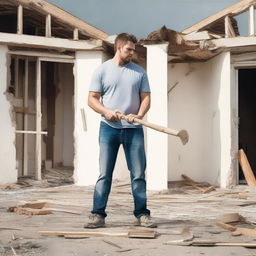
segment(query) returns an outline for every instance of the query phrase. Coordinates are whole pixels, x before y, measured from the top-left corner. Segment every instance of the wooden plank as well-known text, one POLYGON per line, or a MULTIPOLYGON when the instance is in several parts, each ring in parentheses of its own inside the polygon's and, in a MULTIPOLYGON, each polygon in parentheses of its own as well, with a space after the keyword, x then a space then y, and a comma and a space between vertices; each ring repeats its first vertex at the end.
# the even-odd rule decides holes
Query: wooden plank
POLYGON ((237 227, 233 226, 234 225, 227 224, 223 222, 217 222, 216 225, 222 228, 227 230, 232 231, 232 232, 237 230, 237 227))
POLYGON ((42 132, 34 131, 28 131, 16 130, 15 132, 18 134, 33 134, 38 135, 36 134, 43 135, 47 135, 48 133, 49 132, 41 131, 42 132))
POLYGON ((228 15, 232 16, 237 15, 245 11, 253 4, 255 4, 255 0, 242 0, 224 9, 217 13, 212 15, 190 27, 182 31, 182 32, 186 34, 194 32, 204 28, 217 21, 227 16, 228 15))
POLYGON ((186 40, 192 40, 190 41, 199 40, 206 40, 211 39, 210 35, 209 35, 208 31, 199 31, 201 32, 192 33, 185 35, 182 37, 186 40))
POLYGON ((74 60, 75 58, 74 56, 70 55, 54 53, 47 52, 41 51, 29 51, 11 50, 13 51, 8 51, 8 54, 16 55, 29 56, 38 57, 55 58, 67 59, 74 60))
POLYGON ((46 18, 45 31, 45 36, 49 38, 50 38, 52 33, 51 32, 51 16, 49 13, 47 16, 46 14, 46 18))
POLYGON ((54 236, 77 237, 98 237, 128 237, 128 232, 119 233, 101 232, 86 232, 88 231, 81 232, 63 231, 39 231, 39 234, 43 236, 54 236))
MULTIPOLYGON (((28 135, 26 134, 24 134, 24 138, 23 153, 23 176, 27 176, 28 174, 28 135)), ((24 109, 28 109, 28 67, 28 59, 26 56, 25 63, 25 72, 24 91, 24 98, 23 105, 24 109)), ((28 130, 28 117, 27 113, 24 112, 24 130, 28 130)))
POLYGON ((16 46, 30 47, 30 46, 35 48, 54 49, 58 49, 60 48, 70 50, 92 50, 90 49, 101 50, 102 48, 102 41, 100 40, 84 40, 76 41, 67 39, 59 38, 49 38, 40 36, 24 35, 20 35, 0 32, 0 39, 1 43, 16 46))
POLYGON ((21 5, 18 6, 17 15, 17 34, 21 35, 22 33, 23 35, 23 6, 21 5))
POLYGON ((82 215, 82 211, 78 211, 66 209, 58 208, 46 207, 48 208, 44 208, 44 209, 55 212, 63 212, 72 214, 81 215, 82 215))
POLYGON ((255 33, 255 29, 254 14, 254 7, 252 4, 249 9, 248 19, 249 27, 248 32, 249 30, 249 36, 253 36, 255 33))
POLYGON ((255 46, 256 44, 256 38, 254 37, 236 37, 232 38, 228 38, 214 39, 210 41, 216 46, 208 48, 211 50, 224 47, 229 48, 241 47, 246 46, 255 46))
POLYGON ((249 186, 256 186, 256 181, 255 177, 248 160, 246 155, 243 149, 240 149, 238 153, 238 159, 240 164, 246 180, 249 186))
POLYGON ((233 27, 229 16, 226 16, 225 19, 225 37, 227 38, 231 37, 235 37, 236 35, 233 27))
POLYGON ((214 186, 210 186, 205 188, 198 186, 196 182, 187 176, 183 174, 181 175, 182 177, 186 182, 188 184, 204 193, 211 192, 209 191, 215 190, 215 187, 214 186))
POLYGON ((39 59, 37 59, 36 70, 36 76, 37 78, 36 85, 36 129, 37 134, 36 135, 36 153, 35 160, 36 164, 35 169, 36 170, 35 177, 37 180, 41 180, 41 149, 42 142, 41 139, 41 133, 40 135, 41 129, 42 118, 41 107, 41 63, 39 59))

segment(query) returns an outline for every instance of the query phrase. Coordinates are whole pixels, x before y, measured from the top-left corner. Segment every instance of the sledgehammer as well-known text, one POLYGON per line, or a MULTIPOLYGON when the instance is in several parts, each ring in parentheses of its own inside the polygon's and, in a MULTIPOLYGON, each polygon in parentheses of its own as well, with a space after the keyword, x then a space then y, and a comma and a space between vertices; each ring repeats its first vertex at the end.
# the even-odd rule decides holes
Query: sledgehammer
MULTIPOLYGON (((187 142, 188 142, 189 138, 188 132, 185 130, 179 130, 179 131, 165 127, 151 123, 145 121, 137 118, 134 118, 134 121, 132 122, 137 123, 143 125, 147 127, 155 130, 161 132, 166 133, 170 135, 176 136, 180 138, 184 146, 187 142)), ((119 116, 123 119, 125 119, 125 116, 123 115, 119 116)))
POLYGON ((156 130, 160 132, 166 133, 170 135, 176 136, 180 138, 184 146, 187 142, 188 142, 189 138, 188 132, 185 130, 179 130, 179 131, 165 127, 151 123, 145 121, 137 118, 134 118, 134 122, 141 124, 149 128, 156 130))

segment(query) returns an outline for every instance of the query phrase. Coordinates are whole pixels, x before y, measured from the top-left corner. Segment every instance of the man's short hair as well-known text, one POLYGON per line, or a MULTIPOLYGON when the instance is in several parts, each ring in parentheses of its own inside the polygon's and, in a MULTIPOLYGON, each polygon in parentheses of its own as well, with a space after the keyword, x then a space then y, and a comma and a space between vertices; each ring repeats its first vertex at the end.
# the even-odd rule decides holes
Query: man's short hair
POLYGON ((129 41, 134 43, 135 45, 137 42, 137 38, 132 34, 125 33, 121 33, 119 34, 118 34, 115 40, 115 45, 114 43, 115 52, 117 49, 117 44, 121 43, 124 44, 129 41))

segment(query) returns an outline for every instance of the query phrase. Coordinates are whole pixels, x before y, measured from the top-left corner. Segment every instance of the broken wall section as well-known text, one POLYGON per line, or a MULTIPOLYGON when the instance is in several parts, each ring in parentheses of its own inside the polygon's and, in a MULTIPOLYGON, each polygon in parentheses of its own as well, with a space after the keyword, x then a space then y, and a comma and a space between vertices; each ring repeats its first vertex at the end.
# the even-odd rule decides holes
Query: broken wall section
POLYGON ((7 54, 8 50, 7 46, 0 46, 0 75, 1 79, 0 88, 0 104, 1 114, 0 137, 0 143, 2 146, 0 153, 0 161, 1 165, 0 172, 0 183, 4 184, 5 183, 12 183, 17 181, 16 159, 15 140, 15 128, 12 122, 12 111, 10 101, 12 100, 8 97, 13 97, 5 92, 7 91, 9 81, 7 81, 8 65, 8 61, 7 54))
POLYGON ((171 127, 179 129, 183 128, 188 130, 190 137, 190 141, 185 147, 180 144, 180 142, 171 137, 169 139, 170 155, 169 174, 169 180, 175 180, 180 179, 180 175, 184 173, 196 180, 206 182, 223 187, 228 187, 233 181, 233 174, 231 162, 231 132, 230 73, 230 53, 228 52, 219 55, 207 62, 203 63, 179 64, 170 64, 168 75, 170 88, 175 85, 171 91, 169 88, 169 123, 171 127))

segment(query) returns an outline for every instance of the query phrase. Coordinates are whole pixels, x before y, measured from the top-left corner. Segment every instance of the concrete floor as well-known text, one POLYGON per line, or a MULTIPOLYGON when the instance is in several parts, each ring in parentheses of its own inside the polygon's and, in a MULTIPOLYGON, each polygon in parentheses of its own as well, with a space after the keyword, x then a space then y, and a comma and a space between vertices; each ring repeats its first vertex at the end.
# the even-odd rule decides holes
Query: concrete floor
MULTIPOLYGON (((256 243, 256 238, 244 236, 233 237, 231 232, 216 226, 215 222, 221 219, 223 214, 237 212, 253 223, 256 222, 256 205, 242 206, 247 203, 256 202, 256 189, 246 186, 238 186, 230 190, 218 189, 209 193, 204 194, 188 186, 173 186, 168 190, 160 193, 148 192, 148 205, 154 219, 158 224, 158 228, 154 229, 160 234, 154 239, 143 239, 120 237, 95 237, 79 239, 67 239, 63 237, 51 236, 47 237, 39 235, 37 231, 86 231, 83 227, 92 206, 93 187, 81 187, 70 185, 51 187, 45 182, 36 182, 30 187, 18 186, 0 189, 0 255, 21 255, 74 256, 99 255, 103 256, 122 255, 142 256, 149 255, 155 256, 162 255, 205 255, 209 256, 214 255, 240 255, 256 255, 256 250, 243 247, 224 246, 186 246, 166 245, 165 242, 183 239, 182 231, 185 227, 189 227, 194 236, 193 241, 204 240, 218 242, 241 242, 256 243), (82 211, 81 216, 62 212, 54 212, 54 214, 33 216, 19 215, 15 213, 7 212, 8 207, 36 200, 45 200, 54 205, 60 205, 65 208, 82 211)), ((130 191, 130 186, 116 182, 113 185, 107 209, 108 215, 105 228, 98 229, 92 231, 112 232, 110 233, 125 232, 141 228, 133 225, 134 218, 132 214, 133 208, 133 201, 130 191)), ((237 226, 246 226, 242 222, 237 226)))

